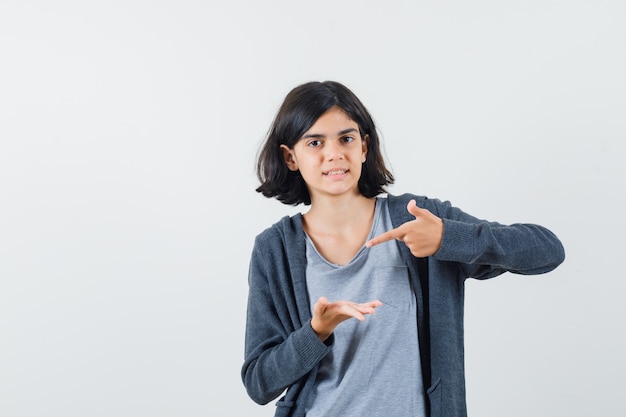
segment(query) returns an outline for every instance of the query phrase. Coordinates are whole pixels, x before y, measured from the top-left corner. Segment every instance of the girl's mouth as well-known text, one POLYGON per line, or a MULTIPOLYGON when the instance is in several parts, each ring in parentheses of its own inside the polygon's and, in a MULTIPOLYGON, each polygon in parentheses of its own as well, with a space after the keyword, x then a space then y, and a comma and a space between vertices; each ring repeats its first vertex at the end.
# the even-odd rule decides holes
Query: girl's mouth
POLYGON ((324 173, 324 175, 329 176, 342 175, 346 173, 348 171, 346 170, 334 170, 332 171, 328 171, 324 173))

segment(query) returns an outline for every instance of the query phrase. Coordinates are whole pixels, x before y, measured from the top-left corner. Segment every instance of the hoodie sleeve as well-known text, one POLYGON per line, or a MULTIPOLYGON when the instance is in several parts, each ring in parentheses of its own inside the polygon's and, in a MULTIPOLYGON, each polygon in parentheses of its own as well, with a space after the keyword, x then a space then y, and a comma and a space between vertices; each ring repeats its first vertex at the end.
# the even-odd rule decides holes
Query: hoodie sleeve
POLYGON ((520 223, 508 225, 478 219, 453 206, 448 202, 442 202, 438 200, 427 200, 425 207, 444 220, 444 232, 441 247, 433 256, 436 260, 456 262, 460 263, 467 276, 480 279, 490 278, 505 272, 528 275, 540 274, 552 271, 565 260, 564 247, 554 233, 542 226, 534 224, 520 223))
POLYGON ((286 256, 274 245, 257 237, 253 251, 249 269, 249 288, 245 342, 245 356, 241 374, 244 385, 251 399, 260 404, 265 404, 275 399, 287 388, 311 371, 329 351, 333 338, 329 338, 325 343, 320 341, 310 325, 310 320, 301 327, 293 318, 295 302, 289 295, 289 273, 286 256))

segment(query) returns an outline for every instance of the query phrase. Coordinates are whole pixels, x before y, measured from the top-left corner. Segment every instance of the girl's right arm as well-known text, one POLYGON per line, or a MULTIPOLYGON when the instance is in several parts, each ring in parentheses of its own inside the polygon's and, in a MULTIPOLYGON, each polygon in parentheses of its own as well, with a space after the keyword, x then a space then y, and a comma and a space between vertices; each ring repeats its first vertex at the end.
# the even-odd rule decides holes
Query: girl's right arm
POLYGON ((245 357, 241 373, 243 382, 251 399, 260 404, 265 404, 275 399, 287 388, 311 371, 329 351, 333 340, 332 336, 323 343, 312 328, 309 319, 302 326, 293 293, 289 291, 289 271, 277 269, 287 264, 283 254, 269 253, 263 250, 269 246, 261 244, 257 238, 250 263, 249 276, 249 289, 246 326, 245 357))

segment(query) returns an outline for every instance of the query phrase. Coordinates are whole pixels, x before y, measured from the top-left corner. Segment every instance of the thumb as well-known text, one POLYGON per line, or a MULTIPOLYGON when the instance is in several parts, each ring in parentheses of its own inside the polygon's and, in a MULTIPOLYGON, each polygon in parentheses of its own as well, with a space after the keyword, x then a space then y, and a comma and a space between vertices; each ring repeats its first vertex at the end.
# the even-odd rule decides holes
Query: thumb
POLYGON ((407 205, 407 211, 411 214, 417 218, 421 216, 424 209, 422 209, 416 205, 415 199, 411 199, 407 205))
POLYGON ((330 304, 327 298, 323 296, 322 296, 317 300, 316 304, 320 307, 324 307, 330 304))

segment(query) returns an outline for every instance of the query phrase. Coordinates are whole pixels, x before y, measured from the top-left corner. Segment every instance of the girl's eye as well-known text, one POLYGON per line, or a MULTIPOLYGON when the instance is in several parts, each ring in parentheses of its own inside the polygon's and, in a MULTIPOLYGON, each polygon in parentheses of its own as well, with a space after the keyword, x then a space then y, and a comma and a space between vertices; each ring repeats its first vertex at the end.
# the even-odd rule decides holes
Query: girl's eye
POLYGON ((321 145, 321 141, 319 140, 313 140, 309 142, 308 142, 307 146, 312 147, 317 147, 321 145))
POLYGON ((342 138, 342 141, 348 143, 354 141, 354 138, 349 136, 347 136, 342 138))

